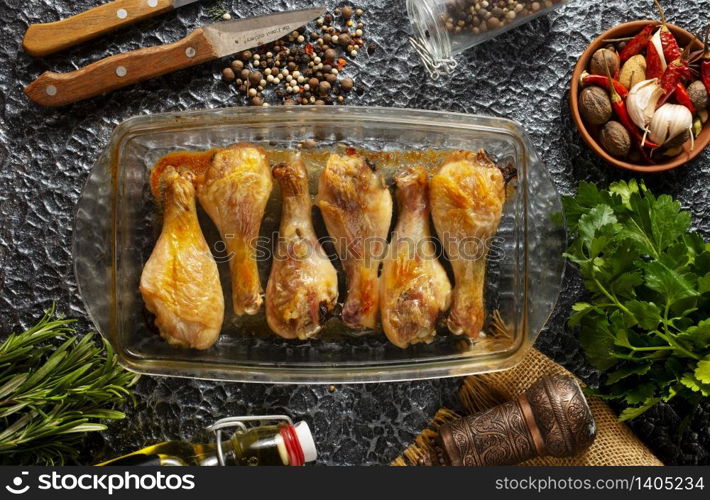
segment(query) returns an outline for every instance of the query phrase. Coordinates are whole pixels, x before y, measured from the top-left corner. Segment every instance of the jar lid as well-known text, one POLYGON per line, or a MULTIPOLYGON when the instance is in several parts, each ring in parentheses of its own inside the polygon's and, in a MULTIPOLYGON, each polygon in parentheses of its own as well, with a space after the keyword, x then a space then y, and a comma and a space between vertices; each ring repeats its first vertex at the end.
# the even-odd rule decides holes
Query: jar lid
POLYGON ((305 462, 311 462, 316 460, 317 456, 317 449, 310 429, 308 425, 305 421, 300 421, 294 425, 295 431, 303 452, 305 462))

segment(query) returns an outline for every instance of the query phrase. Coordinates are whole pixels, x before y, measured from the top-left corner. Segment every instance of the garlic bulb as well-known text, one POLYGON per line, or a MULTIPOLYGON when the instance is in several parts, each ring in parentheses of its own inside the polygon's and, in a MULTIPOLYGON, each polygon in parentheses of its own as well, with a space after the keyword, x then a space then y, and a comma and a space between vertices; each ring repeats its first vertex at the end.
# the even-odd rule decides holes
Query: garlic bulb
POLYGON ((626 101, 626 105, 629 116, 634 123, 640 128, 645 130, 647 126, 651 121, 655 111, 658 100, 664 95, 664 91, 658 83, 658 79, 654 78, 649 80, 642 81, 634 85, 629 92, 626 101))
POLYGON ((693 118, 691 113, 685 106, 667 103, 656 110, 650 123, 648 130, 650 140, 657 144, 662 145, 674 138, 684 131, 692 128, 693 124, 693 118))

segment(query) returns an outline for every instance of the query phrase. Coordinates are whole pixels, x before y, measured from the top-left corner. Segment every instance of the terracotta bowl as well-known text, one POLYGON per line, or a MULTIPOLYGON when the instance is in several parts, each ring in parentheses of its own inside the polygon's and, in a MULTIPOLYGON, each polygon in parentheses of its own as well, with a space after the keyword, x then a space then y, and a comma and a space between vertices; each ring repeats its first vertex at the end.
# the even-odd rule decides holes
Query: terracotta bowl
MULTIPOLYGON (((663 159, 663 163, 648 165, 630 163, 612 156, 605 151, 591 134, 590 130, 581 117, 578 106, 578 98, 580 90, 580 77, 582 73, 588 66, 591 58, 595 51, 605 46, 604 40, 622 38, 635 35, 652 20, 644 20, 625 23, 608 30, 593 41, 579 58, 572 77, 570 96, 570 106, 574 121, 583 139, 595 153, 609 163, 623 169, 646 173, 667 171, 687 163, 701 153, 704 148, 710 143, 710 120, 706 123, 700 135, 696 138, 694 149, 690 151, 690 141, 685 144, 682 152, 678 155, 667 159, 659 155, 653 158, 663 159)), ((701 48, 702 44, 688 32, 674 25, 667 25, 677 39, 682 48, 692 41, 695 50, 701 48)))

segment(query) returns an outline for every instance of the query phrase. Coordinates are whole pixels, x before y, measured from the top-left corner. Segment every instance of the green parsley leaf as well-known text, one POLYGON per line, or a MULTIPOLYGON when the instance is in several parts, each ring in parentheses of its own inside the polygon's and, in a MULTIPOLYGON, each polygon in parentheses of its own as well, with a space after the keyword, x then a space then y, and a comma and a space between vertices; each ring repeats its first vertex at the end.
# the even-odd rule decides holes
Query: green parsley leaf
POLYGON ((691 402, 710 395, 710 245, 698 234, 690 230, 692 216, 668 195, 654 196, 642 181, 614 182, 607 191, 587 182, 580 183, 577 196, 563 198, 566 219, 572 238, 565 257, 577 266, 589 293, 585 301, 574 305, 569 321, 570 327, 579 327, 580 343, 591 365, 606 373, 599 388, 594 391, 606 399, 623 401, 628 406, 620 415, 621 421, 634 418, 659 402, 681 397, 691 402))

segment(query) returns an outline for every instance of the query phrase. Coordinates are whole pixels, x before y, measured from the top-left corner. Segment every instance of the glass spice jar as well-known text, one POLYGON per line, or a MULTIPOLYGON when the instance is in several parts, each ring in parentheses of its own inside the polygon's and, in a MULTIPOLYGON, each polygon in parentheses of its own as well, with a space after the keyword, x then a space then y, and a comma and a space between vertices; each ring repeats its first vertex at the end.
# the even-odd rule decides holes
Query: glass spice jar
POLYGON ((457 65, 455 56, 465 50, 479 44, 548 12, 568 2, 568 0, 406 0, 408 14, 415 35, 409 39, 413 47, 419 54, 431 78, 435 80, 441 76, 452 74, 457 65))

